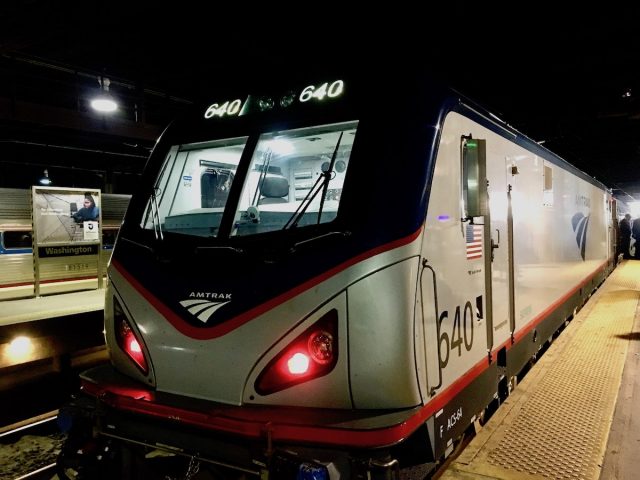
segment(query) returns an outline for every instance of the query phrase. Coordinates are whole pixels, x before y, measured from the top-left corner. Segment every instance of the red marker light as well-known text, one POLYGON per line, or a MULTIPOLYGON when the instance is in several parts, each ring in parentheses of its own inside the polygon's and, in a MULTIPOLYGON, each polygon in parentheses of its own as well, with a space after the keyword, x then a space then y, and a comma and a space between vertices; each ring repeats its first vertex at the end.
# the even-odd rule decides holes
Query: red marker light
POLYGON ((309 368, 309 357, 302 353, 296 353, 290 357, 287 363, 288 369, 290 374, 297 375, 303 374, 307 372, 309 368))
POLYGON ((130 325, 118 300, 114 296, 114 326, 117 344, 145 375, 148 373, 148 365, 142 349, 141 344, 130 325))
POLYGON ((268 395, 301 383, 325 376, 333 370, 338 360, 338 316, 336 308, 326 313, 316 322, 276 354, 258 376, 255 383, 256 392, 262 395, 268 395))
POLYGON ((137 340, 134 338, 133 337, 130 341, 129 346, 129 350, 134 353, 141 353, 141 349, 139 344, 137 340))

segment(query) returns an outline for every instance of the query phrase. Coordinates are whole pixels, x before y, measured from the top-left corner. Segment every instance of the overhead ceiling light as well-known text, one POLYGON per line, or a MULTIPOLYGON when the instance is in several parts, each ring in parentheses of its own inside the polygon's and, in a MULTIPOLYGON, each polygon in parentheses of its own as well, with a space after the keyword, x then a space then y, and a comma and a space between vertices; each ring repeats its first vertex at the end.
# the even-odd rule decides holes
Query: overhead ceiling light
POLYGON ((117 106, 116 102, 109 98, 104 97, 100 97, 92 100, 91 102, 91 106, 94 110, 102 112, 112 112, 117 110, 117 106))
POLYGON ((104 78, 100 77, 101 89, 101 94, 97 97, 90 101, 91 107, 95 110, 100 112, 107 113, 113 112, 118 109, 118 105, 113 99, 109 93, 109 89, 110 81, 108 78, 104 78))
POLYGON ((52 180, 49 178, 48 171, 46 168, 43 173, 43 176, 39 179, 39 183, 42 185, 50 185, 52 184, 52 180))

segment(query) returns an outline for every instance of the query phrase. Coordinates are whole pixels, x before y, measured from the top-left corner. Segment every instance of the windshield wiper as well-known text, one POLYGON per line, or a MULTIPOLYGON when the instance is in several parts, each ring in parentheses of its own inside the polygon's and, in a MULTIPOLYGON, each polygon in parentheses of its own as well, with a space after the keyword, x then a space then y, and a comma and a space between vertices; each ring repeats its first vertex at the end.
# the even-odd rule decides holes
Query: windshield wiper
POLYGON ((272 150, 269 148, 263 155, 263 160, 262 169, 259 177, 251 204, 251 206, 257 206, 260 200, 260 196, 262 189, 270 164, 272 156, 272 150))
POLYGON ((320 224, 321 216, 323 210, 324 204, 326 197, 329 183, 336 159, 339 148, 344 132, 341 132, 333 154, 330 163, 328 170, 325 173, 323 185, 323 193, 320 200, 320 205, 319 207, 317 224, 320 224))
POLYGON ((164 240, 163 232, 160 219, 156 191, 159 190, 158 187, 154 187, 150 196, 150 207, 145 220, 145 225, 148 221, 148 217, 150 213, 151 216, 153 227, 154 234, 156 239, 164 240))
POLYGON ((147 250, 153 254, 155 255, 155 250, 151 247, 149 246, 135 241, 123 236, 122 236, 117 240, 127 242, 136 246, 143 249, 147 250))
POLYGON ((317 225, 320 221, 329 182, 330 181, 339 148, 344 132, 341 132, 332 156, 328 169, 321 174, 302 201, 296 210, 284 226, 283 230, 296 227, 310 205, 321 190, 323 191, 319 207, 317 225))
POLYGON ((311 243, 330 237, 336 236, 349 237, 352 233, 349 231, 333 231, 323 234, 303 240, 294 244, 291 249, 292 253, 300 247, 303 247, 311 243))

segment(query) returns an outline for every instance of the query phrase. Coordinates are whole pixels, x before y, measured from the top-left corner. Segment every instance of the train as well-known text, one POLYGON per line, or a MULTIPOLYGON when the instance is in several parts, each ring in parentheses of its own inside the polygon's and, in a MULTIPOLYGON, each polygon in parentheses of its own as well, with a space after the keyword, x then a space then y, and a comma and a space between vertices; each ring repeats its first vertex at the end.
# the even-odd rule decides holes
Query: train
MULTIPOLYGON (((0 188, 0 300, 17 299, 34 296, 33 225, 32 221, 31 190, 14 188, 0 188)), ((86 268, 71 270, 63 263, 52 266, 42 273, 39 294, 44 295, 87 289, 97 288, 97 266, 86 264, 86 268)), ((116 238, 130 199, 128 194, 108 194, 102 194, 102 234, 100 258, 102 272, 106 272, 116 238)))
POLYGON ((173 459, 185 478, 260 479, 389 479, 431 475, 476 424, 483 423, 510 394, 518 378, 616 266, 616 201, 607 187, 520 132, 462 94, 431 79, 427 73, 398 71, 371 75, 343 73, 250 88, 199 106, 167 127, 149 157, 138 192, 133 195, 109 265, 104 330, 111 361, 81 374, 81 392, 60 412, 69 438, 58 460, 60 472, 71 469, 90 478, 128 473, 126 478, 154 478, 152 458, 173 459))

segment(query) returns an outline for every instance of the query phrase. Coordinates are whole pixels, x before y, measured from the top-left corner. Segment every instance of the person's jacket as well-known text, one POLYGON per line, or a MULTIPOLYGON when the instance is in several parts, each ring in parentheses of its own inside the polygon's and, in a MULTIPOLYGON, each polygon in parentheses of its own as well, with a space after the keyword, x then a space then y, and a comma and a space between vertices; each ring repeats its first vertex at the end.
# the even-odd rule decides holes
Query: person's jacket
POLYGON ((632 233, 633 233, 633 237, 637 239, 640 239, 640 218, 636 218, 633 222, 632 233))
POLYGON ((97 221, 99 217, 99 210, 97 206, 89 208, 84 207, 77 211, 73 216, 76 223, 81 223, 85 221, 97 221))
POLYGON ((621 237, 625 237, 629 238, 631 235, 631 226, 629 221, 625 218, 623 218, 620 222, 619 226, 620 228, 620 233, 621 237))

